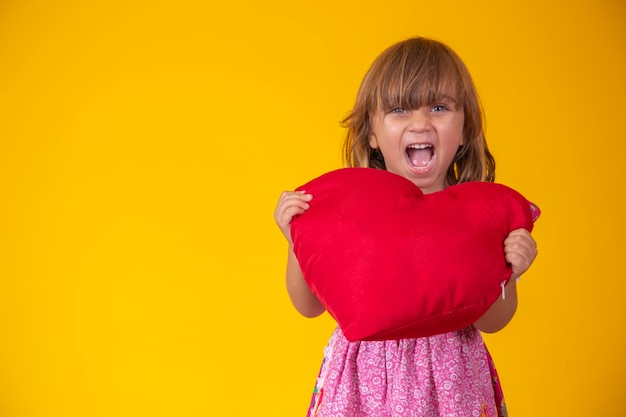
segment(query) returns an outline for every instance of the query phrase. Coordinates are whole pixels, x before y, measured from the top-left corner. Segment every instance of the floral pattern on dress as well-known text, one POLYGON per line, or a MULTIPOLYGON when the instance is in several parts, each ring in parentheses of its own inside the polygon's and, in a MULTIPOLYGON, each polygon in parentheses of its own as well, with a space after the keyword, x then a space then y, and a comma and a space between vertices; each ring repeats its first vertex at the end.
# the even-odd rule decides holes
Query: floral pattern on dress
POLYGON ((506 407, 495 368, 479 331, 472 326, 459 331, 424 338, 381 341, 348 341, 340 329, 336 329, 328 343, 307 417, 476 417, 506 417, 506 407))

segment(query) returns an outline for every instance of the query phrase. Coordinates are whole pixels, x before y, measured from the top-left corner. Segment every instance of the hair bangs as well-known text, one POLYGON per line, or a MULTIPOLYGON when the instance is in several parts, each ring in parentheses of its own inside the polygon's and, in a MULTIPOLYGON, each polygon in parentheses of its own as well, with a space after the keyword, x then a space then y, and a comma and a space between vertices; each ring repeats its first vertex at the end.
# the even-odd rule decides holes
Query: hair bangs
POLYGON ((416 51, 408 48, 400 48, 395 54, 378 73, 377 87, 375 95, 374 111, 378 110, 387 111, 394 108, 415 109, 437 103, 444 99, 452 100, 458 105, 462 105, 465 99, 461 73, 453 57, 446 53, 447 51, 434 48, 416 51))

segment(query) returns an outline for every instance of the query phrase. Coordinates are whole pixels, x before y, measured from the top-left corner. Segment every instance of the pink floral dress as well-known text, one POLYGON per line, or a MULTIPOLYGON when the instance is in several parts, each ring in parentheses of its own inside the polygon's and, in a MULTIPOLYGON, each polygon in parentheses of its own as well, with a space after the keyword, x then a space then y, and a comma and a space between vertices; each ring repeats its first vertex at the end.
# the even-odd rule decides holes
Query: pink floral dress
POLYGON ((425 338, 382 341, 365 341, 349 342, 339 328, 335 330, 324 352, 324 358, 307 417, 438 417, 443 416, 466 417, 506 417, 507 413, 499 381, 490 355, 479 331, 472 326, 462 330, 425 338))

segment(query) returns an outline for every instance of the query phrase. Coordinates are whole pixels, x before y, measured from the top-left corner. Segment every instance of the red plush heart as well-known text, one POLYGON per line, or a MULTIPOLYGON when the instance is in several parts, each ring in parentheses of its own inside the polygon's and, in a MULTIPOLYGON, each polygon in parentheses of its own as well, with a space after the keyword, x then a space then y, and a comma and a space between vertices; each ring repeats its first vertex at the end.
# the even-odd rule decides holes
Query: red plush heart
POLYGON ((484 314, 501 293, 502 286, 511 277, 511 270, 504 259, 503 242, 508 233, 520 227, 532 231, 534 219, 530 204, 521 194, 501 184, 473 182, 451 186, 442 191, 426 195, 409 180, 387 171, 367 168, 345 168, 327 173, 298 188, 314 195, 308 211, 292 220, 291 231, 295 253, 308 285, 337 322, 349 340, 380 340, 427 336, 461 329, 473 323, 484 314))

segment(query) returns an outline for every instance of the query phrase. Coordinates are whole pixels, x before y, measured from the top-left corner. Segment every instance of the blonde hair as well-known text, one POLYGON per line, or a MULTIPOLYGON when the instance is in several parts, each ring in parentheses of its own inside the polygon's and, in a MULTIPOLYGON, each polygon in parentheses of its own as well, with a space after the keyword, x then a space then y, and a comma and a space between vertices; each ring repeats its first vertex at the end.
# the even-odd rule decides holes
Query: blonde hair
POLYGON ((458 55, 444 43, 421 37, 416 37, 399 42, 386 49, 376 58, 361 83, 353 109, 341 123, 347 130, 343 148, 344 161, 348 167, 365 167, 386 169, 383 157, 379 150, 371 147, 369 143, 372 132, 372 118, 378 111, 398 107, 413 109, 433 104, 445 94, 450 95, 462 106, 464 113, 463 144, 459 149, 447 173, 447 184, 471 181, 484 181, 493 182, 495 178, 495 161, 488 148, 483 131, 484 117, 481 105, 469 71, 458 55))

